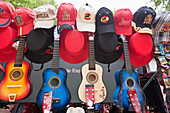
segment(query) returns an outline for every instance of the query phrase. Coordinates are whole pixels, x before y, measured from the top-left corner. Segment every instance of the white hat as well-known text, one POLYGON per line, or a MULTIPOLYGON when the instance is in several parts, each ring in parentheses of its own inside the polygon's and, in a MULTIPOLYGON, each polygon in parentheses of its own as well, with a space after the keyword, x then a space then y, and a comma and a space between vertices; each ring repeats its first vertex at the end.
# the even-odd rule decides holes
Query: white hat
POLYGON ((35 23, 34 29, 39 28, 50 28, 54 26, 54 20, 56 17, 57 13, 56 9, 53 5, 47 4, 43 4, 45 5, 42 5, 38 7, 33 10, 36 14, 35 23))
POLYGON ((77 14, 77 20, 76 18, 77 22, 76 20, 77 24, 77 29, 80 31, 84 31, 95 32, 95 10, 92 6, 88 4, 85 4, 81 6, 80 7, 77 14))
POLYGON ((77 108, 71 107, 68 108, 66 113, 85 113, 84 109, 80 107, 75 107, 77 108))

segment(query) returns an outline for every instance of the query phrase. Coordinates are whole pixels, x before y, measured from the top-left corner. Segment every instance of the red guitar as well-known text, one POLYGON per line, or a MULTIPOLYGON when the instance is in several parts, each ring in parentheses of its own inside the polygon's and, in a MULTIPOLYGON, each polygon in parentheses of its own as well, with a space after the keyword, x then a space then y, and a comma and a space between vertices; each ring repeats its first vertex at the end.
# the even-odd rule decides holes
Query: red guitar
POLYGON ((30 80, 30 76, 29 76, 31 71, 30 70, 30 66, 28 62, 24 61, 23 60, 23 56, 25 45, 25 37, 27 36, 21 36, 20 39, 19 46, 17 51, 17 55, 15 61, 10 61, 12 62, 7 63, 6 67, 5 76, 0 84, 0 99, 5 101, 14 102, 15 100, 19 100, 28 97, 32 90, 32 85, 30 80))

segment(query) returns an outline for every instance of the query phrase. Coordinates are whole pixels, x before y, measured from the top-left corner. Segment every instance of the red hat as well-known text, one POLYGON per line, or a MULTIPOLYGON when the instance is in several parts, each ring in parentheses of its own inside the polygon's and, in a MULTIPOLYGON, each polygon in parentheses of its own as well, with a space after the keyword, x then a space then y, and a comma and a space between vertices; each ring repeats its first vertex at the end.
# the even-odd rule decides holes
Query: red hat
POLYGON ((132 23, 133 15, 130 9, 126 8, 122 8, 124 9, 119 9, 114 13, 113 18, 114 16, 114 20, 115 30, 116 34, 121 35, 121 34, 126 35, 131 35, 132 33, 132 23))
POLYGON ((11 60, 15 59, 16 55, 17 52, 15 48, 11 46, 14 44, 14 39, 17 38, 17 32, 12 28, 8 26, 8 27, 1 29, 0 32, 1 36, 0 41, 0 62, 7 62, 11 60))
POLYGON ((74 6, 73 4, 69 3, 63 3, 59 6, 57 16, 59 29, 74 29, 75 27, 75 23, 77 15, 77 10, 74 6))
MULTIPOLYGON (((132 35, 127 37, 129 52, 131 64, 132 66, 139 67, 143 66, 147 64, 152 60, 154 53, 152 38, 151 38, 150 34, 144 33, 143 34, 139 33, 135 33, 132 35)), ((121 56, 123 60, 124 58, 123 54, 122 56, 121 56)))
POLYGON ((74 30, 63 29, 65 30, 62 30, 60 38, 60 57, 65 61, 72 64, 77 64, 82 62, 88 59, 88 52, 89 48, 88 43, 89 45, 88 40, 88 33, 86 32, 81 32, 76 29, 74 30))
POLYGON ((14 6, 10 3, 5 1, 0 1, 0 28, 3 28, 9 26, 12 20, 13 16, 13 14, 15 10, 14 6))
POLYGON ((30 8, 26 8, 20 7, 16 9, 13 16, 15 24, 16 23, 18 27, 18 36, 25 35, 29 33, 33 28, 34 26, 33 21, 35 18, 35 14, 30 8))

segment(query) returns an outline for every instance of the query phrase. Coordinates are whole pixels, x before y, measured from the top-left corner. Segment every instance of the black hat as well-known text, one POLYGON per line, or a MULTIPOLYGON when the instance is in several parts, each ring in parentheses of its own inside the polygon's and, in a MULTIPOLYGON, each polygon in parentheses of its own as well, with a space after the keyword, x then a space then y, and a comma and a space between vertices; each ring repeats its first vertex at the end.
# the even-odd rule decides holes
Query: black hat
POLYGON ((109 33, 114 33, 115 31, 114 24, 113 15, 112 11, 107 8, 103 7, 101 8, 97 11, 96 18, 96 31, 98 34, 109 33))
POLYGON ((49 46, 53 44, 54 38, 53 39, 53 34, 54 26, 53 28, 47 29, 34 29, 30 32, 29 33, 27 36, 26 45, 27 43, 27 48, 28 48, 25 54, 26 57, 31 61, 35 63, 44 63, 50 61, 52 58, 52 54, 50 54, 46 53, 46 51, 49 47, 49 46))
POLYGON ((122 41, 120 38, 119 40, 115 33, 110 33, 102 34, 100 35, 96 33, 95 36, 94 40, 95 54, 95 60, 101 63, 108 64, 112 63, 116 61, 121 57, 123 50, 121 44, 118 44, 118 42, 122 43, 122 41))
POLYGON ((140 8, 134 13, 133 18, 133 26, 136 32, 141 33, 147 33, 152 34, 151 30, 151 26, 153 22, 154 18, 155 20, 156 12, 150 7, 144 6, 140 8))

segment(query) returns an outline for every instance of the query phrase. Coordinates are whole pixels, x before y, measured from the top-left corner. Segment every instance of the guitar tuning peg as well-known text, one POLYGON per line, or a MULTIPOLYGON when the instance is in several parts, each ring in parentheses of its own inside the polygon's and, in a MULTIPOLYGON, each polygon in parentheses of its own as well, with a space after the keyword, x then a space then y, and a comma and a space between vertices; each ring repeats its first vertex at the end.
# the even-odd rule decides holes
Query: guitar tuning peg
POLYGON ((91 99, 94 100, 94 98, 91 99))
POLYGON ((133 104, 134 106, 136 105, 134 104, 133 104))
POLYGON ((132 94, 129 95, 132 96, 132 94))
POLYGON ((88 91, 88 89, 85 90, 88 91))
POLYGON ((88 93, 85 94, 88 96, 88 93))
POLYGON ((42 107, 45 109, 45 106, 42 107))

